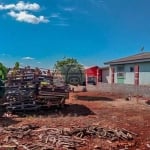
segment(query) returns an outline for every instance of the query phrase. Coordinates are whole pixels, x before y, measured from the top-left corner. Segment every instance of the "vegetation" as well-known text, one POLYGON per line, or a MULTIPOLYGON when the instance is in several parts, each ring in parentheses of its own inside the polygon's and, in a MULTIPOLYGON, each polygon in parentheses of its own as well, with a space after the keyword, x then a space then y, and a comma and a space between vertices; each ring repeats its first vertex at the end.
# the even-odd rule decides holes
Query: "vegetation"
POLYGON ((64 58, 61 60, 57 61, 54 67, 55 69, 61 72, 64 76, 66 83, 70 82, 68 81, 70 77, 69 74, 73 75, 72 76, 74 75, 78 76, 77 75, 81 77, 79 78, 82 78, 83 70, 83 65, 80 64, 76 59, 72 58, 64 58))
POLYGON ((57 69, 61 69, 67 66, 75 65, 81 67, 83 67, 76 59, 72 58, 64 58, 61 60, 56 62, 55 67, 57 69))
POLYGON ((8 70, 1 62, 0 65, 0 78, 1 80, 5 80, 7 76, 8 70))
POLYGON ((3 86, 4 86, 4 82, 1 80, 5 80, 7 76, 8 69, 1 63, 0 64, 0 98, 3 97, 5 90, 3 86))
POLYGON ((14 67, 17 71, 19 69, 20 65, 20 63, 18 62, 16 62, 14 67))

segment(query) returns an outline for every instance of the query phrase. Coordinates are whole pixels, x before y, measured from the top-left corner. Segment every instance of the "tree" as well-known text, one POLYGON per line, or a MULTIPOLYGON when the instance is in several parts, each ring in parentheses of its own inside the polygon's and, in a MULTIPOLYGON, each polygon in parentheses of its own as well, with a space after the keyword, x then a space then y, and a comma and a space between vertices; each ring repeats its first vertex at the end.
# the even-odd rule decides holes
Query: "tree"
POLYGON ((16 62, 14 67, 17 71, 19 69, 20 65, 20 63, 18 62, 16 62))
POLYGON ((65 82, 67 83, 70 81, 68 81, 70 77, 71 79, 71 75, 72 77, 75 76, 77 77, 77 75, 80 76, 80 77, 82 81, 83 71, 83 65, 80 64, 77 60, 78 59, 70 58, 64 58, 61 60, 57 61, 54 67, 56 70, 60 71, 63 76, 64 74, 65 82))
POLYGON ((1 62, 0 64, 0 79, 5 80, 7 76, 8 70, 1 62))

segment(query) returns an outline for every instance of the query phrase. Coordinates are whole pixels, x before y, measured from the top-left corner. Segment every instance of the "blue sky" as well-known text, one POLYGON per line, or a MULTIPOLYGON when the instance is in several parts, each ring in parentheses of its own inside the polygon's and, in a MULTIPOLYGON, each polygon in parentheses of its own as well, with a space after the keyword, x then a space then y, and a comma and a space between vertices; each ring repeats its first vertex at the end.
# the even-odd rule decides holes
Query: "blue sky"
POLYGON ((52 68, 55 62, 65 57, 72 57, 77 59, 81 63, 86 66, 96 65, 103 66, 103 63, 107 61, 134 54, 139 53, 141 48, 144 46, 146 51, 150 50, 150 0, 30 0, 26 1, 8 0, 0 0, 0 61, 8 66, 12 66, 17 60, 23 65, 37 66, 47 68, 52 68))

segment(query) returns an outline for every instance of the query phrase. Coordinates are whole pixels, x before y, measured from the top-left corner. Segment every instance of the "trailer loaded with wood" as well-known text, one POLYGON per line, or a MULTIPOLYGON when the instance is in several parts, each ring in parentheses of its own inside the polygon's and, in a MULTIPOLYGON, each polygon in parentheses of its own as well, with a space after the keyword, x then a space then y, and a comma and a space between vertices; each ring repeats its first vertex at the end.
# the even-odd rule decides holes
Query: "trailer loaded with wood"
POLYGON ((69 96, 69 89, 67 85, 61 80, 60 81, 58 77, 56 83, 56 77, 54 77, 54 75, 47 74, 43 74, 41 70, 26 68, 22 68, 24 69, 15 70, 11 70, 8 74, 7 80, 5 84, 5 93, 3 98, 4 106, 5 104, 7 110, 12 111, 36 110, 38 109, 49 108, 52 106, 63 107, 65 103, 65 101, 69 96))

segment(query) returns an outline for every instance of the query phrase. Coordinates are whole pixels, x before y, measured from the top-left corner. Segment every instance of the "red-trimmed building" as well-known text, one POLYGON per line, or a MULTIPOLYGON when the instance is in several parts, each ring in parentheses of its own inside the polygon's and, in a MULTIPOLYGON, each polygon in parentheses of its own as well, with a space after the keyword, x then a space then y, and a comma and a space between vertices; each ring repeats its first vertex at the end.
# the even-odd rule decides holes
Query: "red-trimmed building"
POLYGON ((86 69, 85 70, 85 76, 86 84, 91 84, 95 85, 99 82, 101 82, 102 78, 102 69, 101 71, 100 67, 96 66, 91 66, 93 67, 90 67, 86 69))

